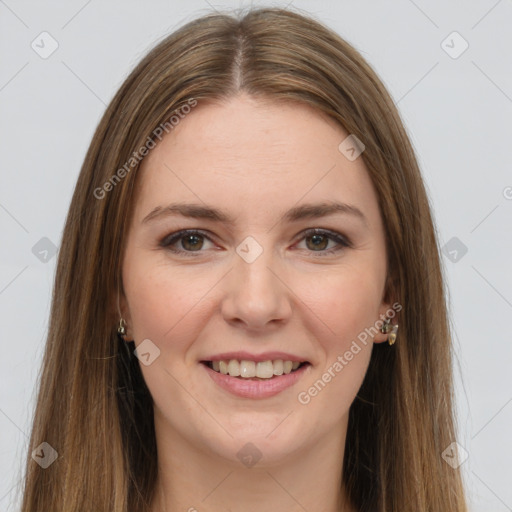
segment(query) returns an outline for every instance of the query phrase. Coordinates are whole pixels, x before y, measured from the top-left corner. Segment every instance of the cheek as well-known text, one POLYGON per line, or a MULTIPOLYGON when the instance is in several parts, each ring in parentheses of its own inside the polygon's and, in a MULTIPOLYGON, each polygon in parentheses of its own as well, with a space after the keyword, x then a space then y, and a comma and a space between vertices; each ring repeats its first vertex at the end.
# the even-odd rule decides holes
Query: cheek
POLYGON ((371 338, 364 331, 372 327, 379 316, 375 316, 379 303, 379 296, 373 280, 354 272, 340 275, 336 278, 331 278, 323 287, 315 286, 316 293, 310 292, 308 299, 304 301, 315 313, 315 318, 308 327, 314 334, 321 348, 320 365, 316 372, 300 391, 299 402, 310 408, 311 414, 321 416, 324 422, 334 425, 347 413, 361 386, 369 364, 373 346, 371 338))
POLYGON ((363 268, 345 268, 337 272, 331 272, 320 278, 308 281, 301 293, 304 302, 315 314, 312 319, 311 329, 317 332, 319 339, 324 339, 324 345, 327 350, 334 350, 343 351, 360 333, 374 325, 378 318, 378 314, 384 282, 383 278, 367 266, 363 268))
POLYGON ((173 268, 172 273, 167 265, 144 263, 144 258, 140 256, 139 260, 126 261, 123 279, 126 294, 129 298, 129 309, 134 339, 138 342, 148 338, 160 348, 163 354, 168 350, 176 351, 184 348, 187 343, 194 339, 194 335, 200 331, 208 315, 207 310, 208 306, 207 293, 214 287, 215 279, 211 276, 203 278, 177 268, 173 268))

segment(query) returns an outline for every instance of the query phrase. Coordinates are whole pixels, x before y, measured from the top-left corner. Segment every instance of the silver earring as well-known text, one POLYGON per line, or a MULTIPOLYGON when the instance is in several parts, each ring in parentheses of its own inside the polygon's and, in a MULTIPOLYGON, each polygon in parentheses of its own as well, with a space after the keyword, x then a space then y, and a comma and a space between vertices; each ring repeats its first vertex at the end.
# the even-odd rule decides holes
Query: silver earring
POLYGON ((126 334, 126 327, 125 329, 126 324, 123 318, 121 316, 119 323, 119 325, 117 329, 118 334, 122 336, 126 334))
POLYGON ((384 323, 381 328, 381 332, 384 333, 389 333, 388 340, 389 345, 393 345, 396 341, 398 328, 398 324, 391 324, 391 319, 387 317, 384 323))

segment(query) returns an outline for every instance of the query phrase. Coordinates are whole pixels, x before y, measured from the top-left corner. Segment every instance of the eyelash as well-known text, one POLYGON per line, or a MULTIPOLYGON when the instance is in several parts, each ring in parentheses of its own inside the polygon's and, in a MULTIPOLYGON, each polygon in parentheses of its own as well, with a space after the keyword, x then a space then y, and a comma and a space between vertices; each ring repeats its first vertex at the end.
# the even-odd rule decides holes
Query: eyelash
MULTIPOLYGON (((345 248, 352 247, 351 243, 347 238, 336 232, 318 228, 310 228, 301 233, 301 237, 299 242, 308 237, 314 235, 321 235, 326 237, 333 241, 337 242, 339 246, 327 250, 317 251, 308 251, 312 253, 316 253, 321 257, 335 253, 345 248)), ((201 230, 192 229, 188 229, 169 234, 160 241, 160 246, 165 248, 176 254, 183 254, 189 257, 194 257, 205 251, 200 250, 196 251, 188 251, 180 249, 176 249, 171 247, 174 243, 187 236, 194 235, 200 235, 204 237, 208 240, 213 243, 213 241, 206 233, 201 230)))

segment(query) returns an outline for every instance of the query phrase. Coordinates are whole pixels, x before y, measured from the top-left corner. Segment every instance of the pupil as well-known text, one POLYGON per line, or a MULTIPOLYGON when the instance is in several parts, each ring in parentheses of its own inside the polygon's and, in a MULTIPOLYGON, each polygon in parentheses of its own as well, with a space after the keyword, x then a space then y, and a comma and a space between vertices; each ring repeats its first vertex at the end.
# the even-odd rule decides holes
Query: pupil
POLYGON ((310 237, 310 238, 313 242, 314 247, 319 248, 319 247, 323 249, 326 245, 325 243, 327 239, 324 235, 319 234, 315 234, 310 237), (322 245, 322 238, 324 243, 322 245))
POLYGON ((190 246, 191 245, 193 246, 198 243, 198 241, 200 238, 200 236, 196 235, 189 235, 184 238, 185 243, 183 244, 184 246, 184 248, 188 248, 188 249, 192 248, 193 249, 198 247, 185 247, 188 245, 190 246), (193 240, 192 244, 189 244, 189 242, 191 239, 193 240))

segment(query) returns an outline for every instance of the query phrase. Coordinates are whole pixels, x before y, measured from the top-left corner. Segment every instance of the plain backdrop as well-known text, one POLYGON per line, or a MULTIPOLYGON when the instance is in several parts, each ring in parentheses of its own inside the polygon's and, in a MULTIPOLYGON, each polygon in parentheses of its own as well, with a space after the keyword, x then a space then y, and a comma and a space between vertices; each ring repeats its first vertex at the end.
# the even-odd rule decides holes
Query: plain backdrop
MULTIPOLYGON (((512 512, 512 435, 512 340, 510 322, 512 315, 512 158, 511 154, 512 82, 512 3, 505 1, 444 2, 419 0, 373 1, 293 1, 293 7, 304 10, 334 29, 360 51, 380 76, 396 102, 418 156, 435 215, 448 287, 451 321, 454 329, 456 394, 459 423, 459 442, 468 455, 462 466, 473 512, 512 512)), ((45 2, 0 0, 0 120, 1 168, 0 195, 0 308, 1 314, 0 403, 0 511, 17 511, 16 491, 25 459, 37 379, 47 330, 56 256, 69 203, 89 141, 104 109, 133 66, 159 40, 189 20, 212 11, 249 5, 233 0, 209 4, 204 0, 142 2, 138 0, 45 2)), ((252 5, 285 6, 287 2, 256 3, 252 5)))

